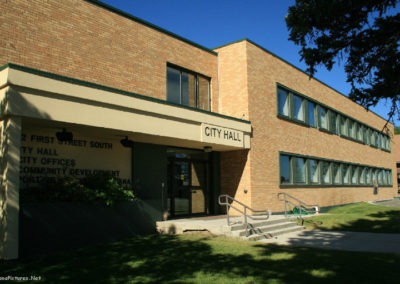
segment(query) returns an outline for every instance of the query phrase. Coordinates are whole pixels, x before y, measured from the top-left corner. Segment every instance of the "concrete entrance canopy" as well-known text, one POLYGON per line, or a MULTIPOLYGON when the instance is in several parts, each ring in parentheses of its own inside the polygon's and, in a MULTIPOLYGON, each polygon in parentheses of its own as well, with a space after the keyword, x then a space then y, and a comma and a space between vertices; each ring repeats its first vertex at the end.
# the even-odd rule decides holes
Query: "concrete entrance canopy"
POLYGON ((88 132, 93 131, 111 136, 126 136, 133 141, 154 144, 217 151, 228 151, 250 148, 251 123, 247 121, 214 113, 169 103, 165 101, 57 75, 12 64, 8 64, 0 68, 0 206, 0 259, 16 259, 19 254, 19 210, 21 144, 22 132, 31 129, 52 128, 61 129, 67 127, 69 131, 88 132))
POLYGON ((169 103, 165 101, 151 98, 103 86, 11 64, 7 64, 0 73, 0 80, 3 115, 19 116, 94 127, 98 127, 118 131, 120 135, 126 135, 133 141, 189 148, 202 149, 209 146, 214 151, 224 151, 250 148, 250 141, 251 123, 247 121, 214 113, 169 103))

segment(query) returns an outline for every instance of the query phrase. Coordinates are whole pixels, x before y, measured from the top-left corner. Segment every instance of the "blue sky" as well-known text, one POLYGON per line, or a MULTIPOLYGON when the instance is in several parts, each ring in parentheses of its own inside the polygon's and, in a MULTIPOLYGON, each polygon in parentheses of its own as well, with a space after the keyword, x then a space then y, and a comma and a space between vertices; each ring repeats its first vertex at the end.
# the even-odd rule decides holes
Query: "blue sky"
MULTIPOLYGON (((289 35, 285 21, 288 7, 294 4, 295 0, 164 0, 101 0, 106 4, 119 9, 169 31, 208 48, 213 48, 245 38, 249 39, 301 69, 305 71, 306 65, 300 59, 299 53, 300 48, 288 40, 289 35)), ((346 75, 343 69, 343 64, 338 63, 329 73, 324 67, 319 68, 315 77, 343 94, 348 95, 351 86, 346 82, 346 75)), ((390 105, 383 102, 371 110, 386 119, 390 105)), ((395 121, 396 125, 400 124, 399 121, 395 121)))

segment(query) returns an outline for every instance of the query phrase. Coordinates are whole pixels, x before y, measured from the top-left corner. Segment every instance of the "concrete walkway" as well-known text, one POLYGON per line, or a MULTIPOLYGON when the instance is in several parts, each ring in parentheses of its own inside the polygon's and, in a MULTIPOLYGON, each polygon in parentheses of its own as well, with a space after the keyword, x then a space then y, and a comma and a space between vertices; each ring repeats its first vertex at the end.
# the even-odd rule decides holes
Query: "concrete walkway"
MULTIPOLYGON (((261 240, 258 242, 282 245, 290 245, 294 246, 351 251, 390 253, 400 254, 400 234, 363 233, 357 232, 319 231, 321 230, 306 230, 298 232, 290 233, 273 238, 261 240)), ((182 233, 186 231, 198 231, 205 230, 216 235, 222 235, 229 230, 226 221, 226 216, 217 216, 198 218, 183 219, 160 222, 159 226, 163 229, 164 233, 182 233)), ((371 204, 383 205, 393 207, 400 207, 400 199, 396 198, 392 200, 374 202, 371 204)), ((284 218, 284 215, 271 215, 269 220, 284 218)), ((242 218, 233 218, 230 220, 240 222, 242 218)))
MULTIPOLYGON (((305 247, 313 247, 327 249, 332 249, 350 251, 379 252, 382 253, 395 253, 400 254, 400 234, 367 233, 357 232, 324 231, 314 230, 307 230, 288 234, 272 239, 262 240, 263 243, 272 243, 282 245, 291 245, 305 247)), ((372 204, 381 205, 391 207, 400 207, 400 198, 393 198, 395 199, 373 202, 369 202, 372 204)))
POLYGON ((400 254, 400 234, 363 233, 357 232, 339 232, 312 230, 307 230, 299 232, 284 235, 271 239, 266 239, 259 241, 265 243, 271 243, 281 245, 290 245, 302 247, 312 247, 316 248, 340 250, 351 251, 376 252, 385 253, 396 253, 400 254))

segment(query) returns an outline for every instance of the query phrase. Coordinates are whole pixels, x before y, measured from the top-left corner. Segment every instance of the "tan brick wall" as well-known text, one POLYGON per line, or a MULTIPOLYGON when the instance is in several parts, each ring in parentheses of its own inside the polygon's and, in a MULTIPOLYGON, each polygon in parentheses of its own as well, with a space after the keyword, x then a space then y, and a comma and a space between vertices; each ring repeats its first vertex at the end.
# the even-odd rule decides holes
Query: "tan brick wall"
MULTIPOLYGON (((395 158, 393 152, 389 153, 330 134, 277 118, 277 107, 276 86, 277 82, 333 108, 377 129, 382 129, 386 121, 374 114, 365 110, 334 90, 315 80, 309 80, 308 76, 292 66, 251 43, 246 41, 242 41, 220 49, 218 53, 222 54, 224 49, 240 49, 247 54, 247 67, 241 76, 247 79, 247 84, 249 103, 249 118, 252 123, 253 129, 252 147, 249 156, 249 162, 246 166, 246 170, 251 172, 251 186, 250 190, 251 206, 257 209, 270 208, 274 211, 283 211, 283 205, 276 200, 277 193, 283 191, 292 194, 306 202, 325 206, 362 201, 391 198, 397 194, 397 183, 395 177, 395 158), (393 188, 380 188, 378 196, 374 194, 372 186, 363 188, 358 187, 302 188, 279 189, 279 151, 362 164, 392 169, 394 184, 393 188)), ((234 56, 230 60, 220 62, 220 77, 239 76, 239 74, 232 74, 231 67, 236 64, 234 56)), ((222 99, 230 95, 224 92, 235 88, 236 81, 221 80, 220 95, 222 99), (222 86, 226 84, 231 86, 222 86)), ((224 104, 223 112, 229 113, 224 104)), ((234 113, 239 106, 233 106, 234 113)), ((237 98, 229 98, 235 102, 237 98)))
POLYGON ((9 0, 0 2, 0 67, 8 62, 79 79, 137 93, 156 98, 166 99, 166 63, 169 62, 202 74, 212 78, 212 110, 218 111, 217 56, 159 31, 95 5, 81 0, 9 0))
MULTIPOLYGON (((219 98, 220 113, 234 117, 249 119, 249 109, 248 102, 249 102, 247 86, 247 55, 245 47, 246 42, 240 42, 234 45, 229 45, 216 50, 218 53, 219 75, 219 88, 220 94, 225 94, 219 98)), ((228 194, 242 201, 244 204, 251 205, 251 200, 250 155, 248 151, 233 151, 231 152, 225 152, 221 153, 221 193, 228 194)))
POLYGON ((395 135, 393 138, 392 147, 393 147, 392 151, 393 150, 396 156, 396 162, 400 162, 400 135, 395 135))

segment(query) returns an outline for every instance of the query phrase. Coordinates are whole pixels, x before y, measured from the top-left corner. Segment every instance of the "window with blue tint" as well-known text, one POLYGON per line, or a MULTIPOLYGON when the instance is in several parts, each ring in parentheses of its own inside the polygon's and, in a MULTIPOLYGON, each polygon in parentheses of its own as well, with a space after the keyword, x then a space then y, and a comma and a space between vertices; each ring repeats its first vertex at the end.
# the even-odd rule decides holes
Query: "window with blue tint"
POLYGON ((296 95, 293 95, 293 115, 294 119, 305 122, 305 116, 304 107, 303 98, 300 97, 296 95))
POLYGON ((302 184, 306 182, 306 174, 305 159, 300 157, 292 157, 292 161, 293 177, 293 182, 296 184, 302 184))
POLYGON ((307 106, 308 125, 312 127, 316 127, 315 111, 316 107, 314 102, 308 101, 307 106))
POLYGON ((309 177, 310 183, 316 184, 319 183, 320 178, 319 167, 319 163, 317 160, 313 159, 309 159, 308 161, 309 177))
POLYGON ((326 161, 322 161, 321 164, 321 174, 322 180, 324 184, 330 184, 331 182, 331 169, 330 162, 326 161))
POLYGON ((290 157, 286 155, 280 155, 280 183, 283 184, 290 184, 291 182, 290 160, 290 157))
POLYGON ((318 119, 319 127, 323 129, 328 129, 328 117, 326 108, 319 106, 318 109, 318 119))
POLYGON ((280 184, 289 186, 312 187, 316 185, 323 187, 346 186, 351 186, 363 187, 378 184, 381 186, 390 186, 392 182, 391 170, 382 168, 374 168, 364 165, 357 165, 350 163, 323 159, 315 157, 300 156, 296 154, 280 154, 280 184))
POLYGON ((278 88, 278 113, 281 115, 289 117, 290 113, 290 102, 289 104, 290 98, 289 94, 287 91, 280 88, 278 88))

